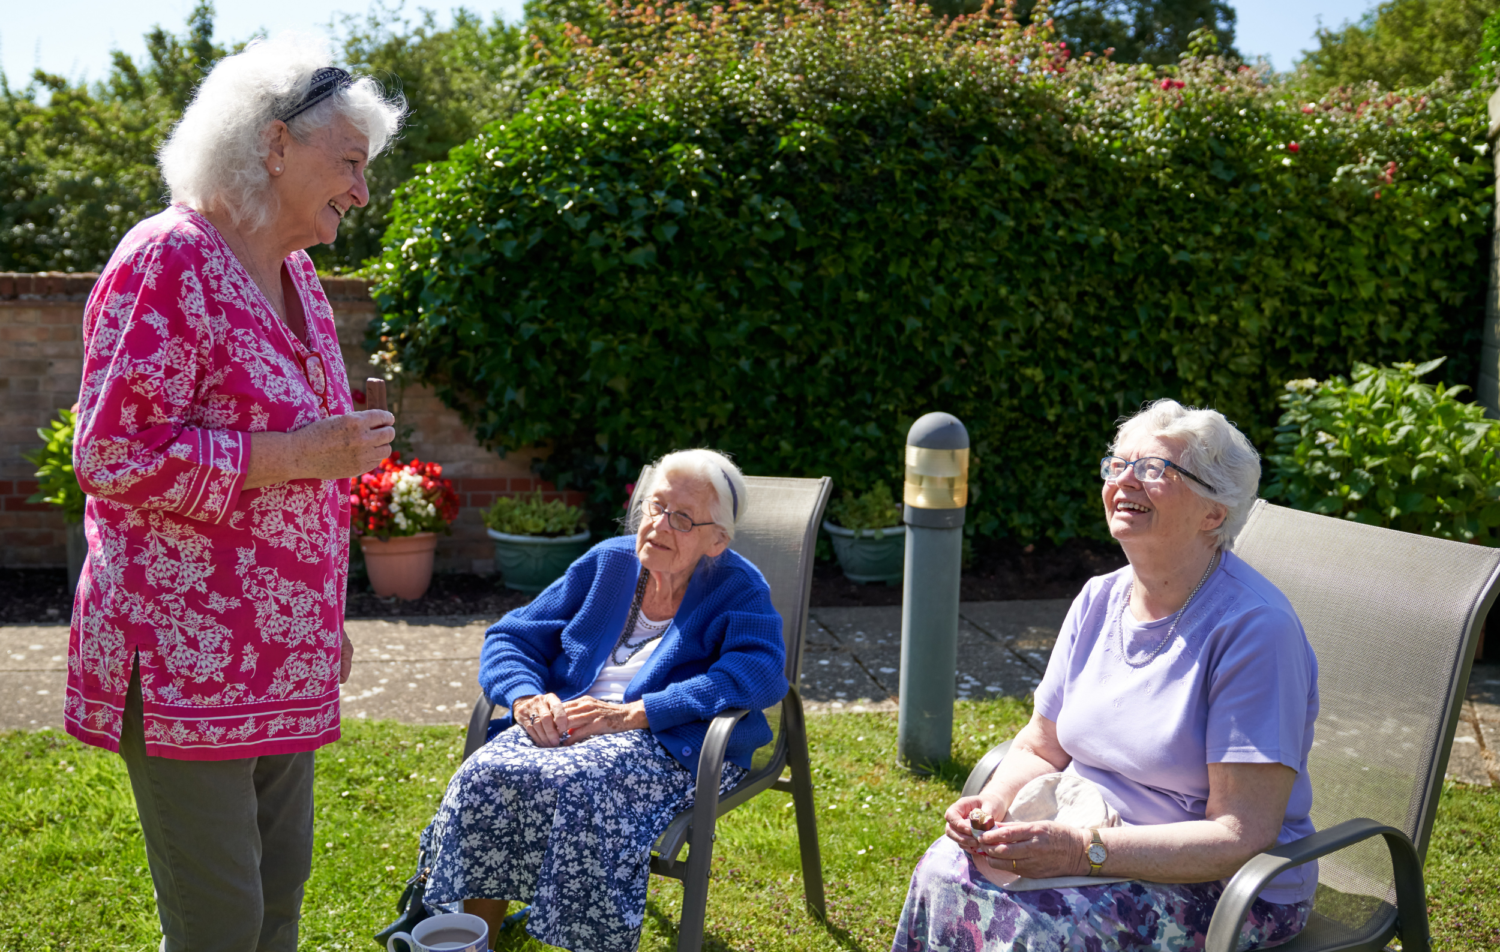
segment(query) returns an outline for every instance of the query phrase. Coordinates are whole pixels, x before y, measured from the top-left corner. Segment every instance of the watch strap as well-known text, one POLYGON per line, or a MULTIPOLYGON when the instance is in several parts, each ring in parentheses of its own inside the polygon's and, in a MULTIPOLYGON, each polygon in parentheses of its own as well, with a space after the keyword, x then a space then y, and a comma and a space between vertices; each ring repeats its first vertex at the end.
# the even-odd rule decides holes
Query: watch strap
POLYGON ((1096 876, 1100 874, 1103 862, 1107 859, 1107 850, 1104 846, 1098 827, 1091 827, 1090 831, 1092 836, 1090 844, 1086 851, 1086 858, 1089 863, 1089 876, 1096 876), (1093 859, 1093 846, 1100 846, 1100 852, 1106 855, 1097 864, 1093 859))

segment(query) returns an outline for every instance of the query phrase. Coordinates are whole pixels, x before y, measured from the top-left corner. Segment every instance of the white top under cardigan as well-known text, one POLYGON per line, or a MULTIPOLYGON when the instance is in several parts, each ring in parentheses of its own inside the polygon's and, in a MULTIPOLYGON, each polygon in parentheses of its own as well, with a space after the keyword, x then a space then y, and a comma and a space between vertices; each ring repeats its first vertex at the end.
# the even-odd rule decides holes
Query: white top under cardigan
POLYGON ((662 637, 671 622, 671 618, 659 622, 648 619, 643 612, 637 614, 636 624, 630 636, 616 647, 608 663, 602 668, 593 684, 584 694, 603 701, 618 703, 623 702, 625 690, 659 645, 662 637))

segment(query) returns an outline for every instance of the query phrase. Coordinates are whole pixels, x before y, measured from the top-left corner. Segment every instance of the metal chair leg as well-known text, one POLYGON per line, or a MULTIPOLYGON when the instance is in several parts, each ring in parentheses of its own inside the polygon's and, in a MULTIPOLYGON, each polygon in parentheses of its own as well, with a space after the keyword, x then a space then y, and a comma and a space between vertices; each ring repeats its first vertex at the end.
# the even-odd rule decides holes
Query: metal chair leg
POLYGON ((735 709, 719 715, 711 723, 702 747, 698 768, 686 873, 683 879, 684 886, 682 918, 677 946, 678 952, 699 952, 702 947, 706 921, 706 910, 721 779, 724 757, 730 735, 738 722, 748 711, 735 709))
POLYGON ((798 833, 798 838, 804 881, 805 900, 811 912, 821 919, 826 919, 825 895, 821 869, 821 860, 816 821, 805 718, 797 686, 792 684, 783 704, 783 728, 787 733, 787 755, 791 778, 798 833))

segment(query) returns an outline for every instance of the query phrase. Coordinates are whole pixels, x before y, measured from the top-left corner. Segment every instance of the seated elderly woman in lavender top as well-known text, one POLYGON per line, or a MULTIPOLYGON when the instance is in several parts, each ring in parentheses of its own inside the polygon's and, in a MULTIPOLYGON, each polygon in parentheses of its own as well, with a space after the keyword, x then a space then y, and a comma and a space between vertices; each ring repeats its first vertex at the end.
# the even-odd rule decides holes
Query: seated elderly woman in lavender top
MULTIPOLYGON (((1106 521, 1130 566, 1091 581, 1073 603, 1035 698, 1034 715, 980 795, 958 799, 946 812, 946 833, 924 855, 914 873, 893 949, 929 950, 1200 949, 1226 880, 1257 852, 1313 832, 1307 762, 1318 705, 1316 659, 1294 610, 1281 592, 1229 549, 1255 498, 1261 465, 1253 446, 1221 414, 1161 399, 1123 424, 1101 467, 1106 521), (1061 822, 1003 822, 976 834, 971 811, 1004 818, 1027 782, 1056 772, 1091 782, 1120 823, 1088 829, 1061 822), (1006 873, 1030 879, 1097 876, 1115 881, 1029 890, 1008 888, 1006 873)), ((1239 948, 1263 948, 1286 942, 1304 928, 1317 881, 1314 863, 1281 874, 1259 895, 1244 925, 1239 948)))
POLYGON ((425 897, 429 905, 463 901, 463 911, 483 917, 495 936, 511 899, 532 903, 527 929, 534 938, 578 952, 631 952, 637 947, 644 911, 651 846, 675 814, 691 806, 700 750, 711 719, 731 708, 751 710, 732 731, 720 782, 725 792, 741 780, 755 750, 773 738, 762 711, 787 693, 782 624, 761 571, 728 547, 746 510, 746 486, 739 469, 722 454, 701 449, 672 453, 656 462, 636 533, 597 544, 529 605, 511 612, 488 630, 481 657, 479 684, 496 704, 510 706, 512 721, 460 767, 422 841, 431 873, 425 897))

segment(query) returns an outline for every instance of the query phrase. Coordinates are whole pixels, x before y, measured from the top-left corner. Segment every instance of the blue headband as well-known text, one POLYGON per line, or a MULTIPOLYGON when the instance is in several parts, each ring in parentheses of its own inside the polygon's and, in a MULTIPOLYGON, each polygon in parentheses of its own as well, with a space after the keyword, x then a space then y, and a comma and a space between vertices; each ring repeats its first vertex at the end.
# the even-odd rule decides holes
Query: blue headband
POLYGON ((290 110, 274 117, 284 122, 288 122, 293 118, 325 100, 339 90, 347 88, 353 84, 353 79, 347 71, 336 67, 323 67, 313 73, 308 93, 290 110))
POLYGON ((737 523, 738 513, 738 504, 737 493, 732 479, 726 469, 721 468, 721 471, 725 477, 731 491, 732 503, 732 516, 737 523))

